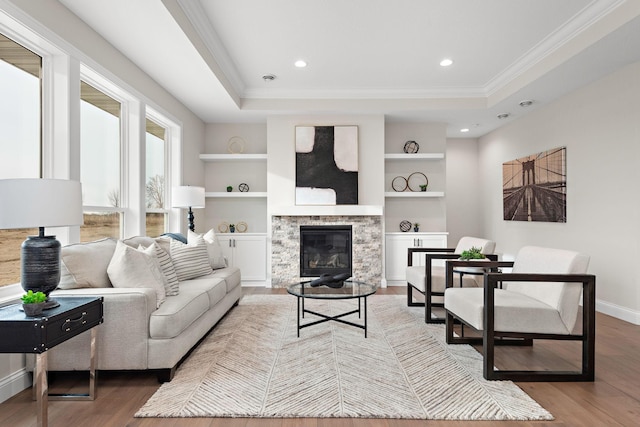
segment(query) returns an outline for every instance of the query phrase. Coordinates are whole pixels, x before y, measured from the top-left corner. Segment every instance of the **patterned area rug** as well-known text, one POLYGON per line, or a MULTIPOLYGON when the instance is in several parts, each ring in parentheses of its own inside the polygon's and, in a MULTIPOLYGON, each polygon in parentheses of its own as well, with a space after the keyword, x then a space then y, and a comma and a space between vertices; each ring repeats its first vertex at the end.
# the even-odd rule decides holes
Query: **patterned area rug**
MULTIPOLYGON (((302 329, 300 338, 296 338, 296 298, 288 295, 251 295, 243 298, 238 306, 231 311, 181 366, 172 381, 164 384, 134 416, 139 417, 354 417, 464 420, 552 420, 552 416, 512 382, 483 380, 481 355, 468 345, 445 345, 443 325, 426 325, 423 320, 424 309, 407 307, 403 296, 375 295, 368 298, 368 338, 364 338, 364 330, 334 322, 328 322, 302 329)), ((334 315, 354 309, 357 304, 353 299, 329 302, 316 300, 307 302, 307 308, 334 315)), ((315 320, 315 316, 307 314, 303 322, 315 320)), ((354 314, 344 319, 362 321, 354 314)))

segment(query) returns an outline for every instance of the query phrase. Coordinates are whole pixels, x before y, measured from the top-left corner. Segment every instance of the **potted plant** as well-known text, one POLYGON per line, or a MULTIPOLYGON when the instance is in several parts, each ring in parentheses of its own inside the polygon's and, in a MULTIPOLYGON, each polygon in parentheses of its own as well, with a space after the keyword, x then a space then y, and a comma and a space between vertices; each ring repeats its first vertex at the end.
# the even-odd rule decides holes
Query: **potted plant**
POLYGON ((420 225, 421 224, 417 223, 412 224, 414 225, 414 232, 418 232, 419 231, 419 227, 420 225))
POLYGON ((481 252, 481 248, 477 247, 471 247, 470 249, 463 251, 460 257, 461 260, 471 260, 484 259, 485 257, 481 252))
POLYGON ((21 297, 23 310, 27 316, 36 316, 41 315, 44 308, 47 297, 43 292, 39 291, 34 293, 32 290, 28 290, 28 292, 21 297))
POLYGON ((230 224, 229 227, 229 231, 232 233, 236 232, 235 231, 235 224, 230 224))
POLYGON ((232 192, 233 188, 233 187, 229 185, 229 186, 226 187, 226 191, 228 192, 232 192))
POLYGON ((422 192, 426 192, 427 188, 427 184, 422 184, 421 183, 420 188, 422 192))

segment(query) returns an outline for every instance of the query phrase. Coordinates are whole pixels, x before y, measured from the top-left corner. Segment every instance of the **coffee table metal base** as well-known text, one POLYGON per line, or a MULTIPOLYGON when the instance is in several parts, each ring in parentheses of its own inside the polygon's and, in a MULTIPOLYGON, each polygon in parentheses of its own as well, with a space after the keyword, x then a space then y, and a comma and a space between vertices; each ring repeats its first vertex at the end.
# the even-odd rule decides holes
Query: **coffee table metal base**
POLYGON ((358 309, 339 314, 335 316, 331 316, 306 309, 304 305, 305 298, 297 295, 297 336, 300 337, 300 330, 307 327, 323 323, 329 321, 334 321, 359 328, 364 329, 365 337, 367 339, 367 296, 358 297, 358 309), (365 324, 361 324, 341 319, 343 317, 357 313, 359 318, 363 318, 365 324), (322 318, 319 320, 313 321, 308 323, 302 324, 301 321, 304 317, 305 312, 322 318), (362 304, 361 299, 365 302, 362 304))

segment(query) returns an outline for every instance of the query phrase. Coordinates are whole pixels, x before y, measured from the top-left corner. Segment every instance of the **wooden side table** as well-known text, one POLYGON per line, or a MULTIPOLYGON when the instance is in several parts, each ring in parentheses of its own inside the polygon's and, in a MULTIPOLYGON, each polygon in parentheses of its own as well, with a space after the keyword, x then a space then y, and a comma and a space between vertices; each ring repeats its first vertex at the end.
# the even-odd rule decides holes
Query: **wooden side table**
POLYGON ((21 308, 21 304, 10 305, 0 308, 0 353, 36 353, 36 362, 34 372, 34 385, 37 403, 37 425, 43 427, 48 426, 47 412, 49 399, 47 377, 47 350, 65 341, 86 331, 91 330, 91 345, 90 378, 89 391, 87 395, 63 395, 51 396, 51 400, 95 400, 95 359, 96 331, 95 327, 103 322, 103 297, 57 297, 60 306, 45 311, 41 316, 31 317, 26 316, 21 308))

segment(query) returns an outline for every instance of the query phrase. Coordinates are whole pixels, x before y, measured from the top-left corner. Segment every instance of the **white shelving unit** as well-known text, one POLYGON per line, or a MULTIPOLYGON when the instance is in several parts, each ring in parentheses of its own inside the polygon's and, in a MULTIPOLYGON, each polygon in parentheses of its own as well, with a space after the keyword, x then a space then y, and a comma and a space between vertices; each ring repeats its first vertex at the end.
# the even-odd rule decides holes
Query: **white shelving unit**
POLYGON ((267 161, 267 153, 263 154, 200 154, 199 158, 203 161, 207 162, 226 161, 237 161, 260 160, 267 161))
POLYGON ((444 153, 417 153, 413 154, 399 153, 388 153, 384 155, 386 160, 439 160, 444 159, 445 156, 444 153))
POLYGON ((404 191, 402 192, 385 192, 385 197, 390 198, 398 197, 399 198, 425 198, 444 197, 445 193, 443 192, 428 192, 430 191, 422 192, 404 191))
POLYGON ((267 198, 267 192, 244 192, 234 191, 232 192, 205 192, 205 197, 208 198, 267 198))

